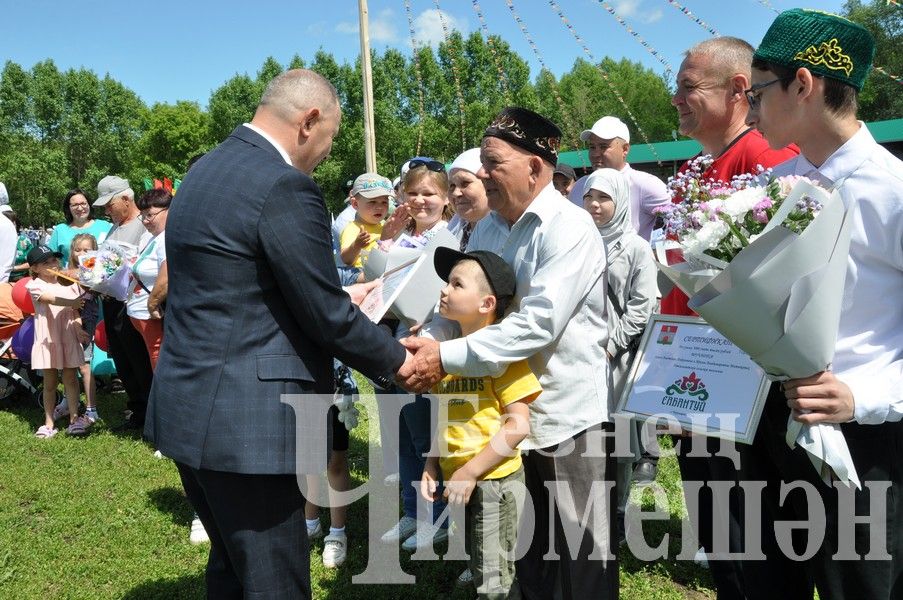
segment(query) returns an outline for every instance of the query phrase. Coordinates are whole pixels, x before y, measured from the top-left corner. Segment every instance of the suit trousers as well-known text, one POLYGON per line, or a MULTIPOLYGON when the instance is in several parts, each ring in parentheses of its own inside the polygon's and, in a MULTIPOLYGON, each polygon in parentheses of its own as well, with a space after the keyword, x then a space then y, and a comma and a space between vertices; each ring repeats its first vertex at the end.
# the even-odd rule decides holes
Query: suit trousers
POLYGON ((207 597, 212 600, 301 600, 311 598, 309 546, 304 511, 304 499, 294 475, 261 475, 232 473, 192 468, 176 462, 187 496, 210 537, 211 547, 206 572, 207 597))
MULTIPOLYGON (((739 484, 740 475, 732 460, 726 456, 716 456, 722 444, 734 443, 713 437, 703 439, 673 436, 681 478, 682 482, 704 482, 727 481, 739 484), (706 445, 706 456, 690 456, 694 443, 706 445)), ((716 528, 727 527, 729 552, 738 553, 742 550, 743 536, 743 516, 739 488, 732 489, 729 495, 726 515, 723 510, 716 511, 714 498, 710 488, 704 487, 699 490, 698 498, 686 498, 689 488, 685 487, 685 501, 698 503, 697 519, 691 519, 693 529, 702 548, 709 554, 714 552, 714 533, 716 528)), ((719 600, 745 600, 742 588, 742 560, 716 560, 709 557, 708 562, 719 600)))
POLYGON ((863 488, 850 490, 852 501, 841 503, 842 493, 821 479, 802 448, 791 448, 784 442, 789 410, 778 385, 774 385, 765 406, 753 446, 754 456, 743 463, 743 479, 767 481, 764 495, 763 536, 767 561, 747 561, 743 567, 747 597, 753 600, 777 598, 810 599, 813 582, 822 600, 868 599, 883 600, 903 598, 903 460, 903 422, 866 425, 847 423, 841 426, 863 488), (812 505, 813 500, 798 489, 790 492, 782 502, 780 498, 781 482, 801 482, 809 483, 819 494, 814 500, 824 507, 826 519, 824 528, 810 533, 803 529, 794 530, 793 551, 799 555, 806 551, 812 535, 825 535, 812 557, 804 561, 791 559, 780 549, 768 550, 768 534, 777 528, 787 530, 788 522, 805 520, 817 514, 812 505), (870 541, 871 529, 877 526, 886 528, 879 541, 887 548, 873 548, 870 541), (835 557, 839 548, 851 550, 852 557, 835 557), (858 519, 868 516, 869 523, 853 523, 853 514, 858 519), (876 514, 872 502, 879 506, 885 503, 886 509, 876 514), (884 494, 883 500, 872 496, 877 493, 884 494), (873 557, 864 558, 870 551, 875 553, 873 557), (888 556, 881 558, 885 550, 888 556))
POLYGON ((533 514, 522 514, 518 540, 519 552, 529 543, 526 553, 515 564, 522 597, 529 599, 546 600, 557 596, 566 600, 590 598, 609 600, 618 598, 619 582, 618 562, 615 556, 614 527, 617 501, 613 487, 616 465, 613 435, 602 436, 613 431, 613 423, 603 423, 592 426, 561 443, 547 448, 525 451, 523 457, 526 487, 533 501, 533 514), (532 540, 523 535, 526 519, 532 519, 534 526, 532 540), (552 520, 550 514, 552 501, 555 505, 552 520), (545 557, 553 552, 558 558, 545 557), (604 486, 607 481, 609 486, 607 494, 604 486), (595 510, 590 504, 602 507, 595 510))
POLYGON ((128 397, 127 409, 132 411, 132 420, 137 423, 142 423, 145 418, 153 374, 146 344, 140 333, 135 329, 127 315, 125 303, 116 300, 106 299, 102 302, 110 353, 115 363, 117 373, 122 382, 128 397))

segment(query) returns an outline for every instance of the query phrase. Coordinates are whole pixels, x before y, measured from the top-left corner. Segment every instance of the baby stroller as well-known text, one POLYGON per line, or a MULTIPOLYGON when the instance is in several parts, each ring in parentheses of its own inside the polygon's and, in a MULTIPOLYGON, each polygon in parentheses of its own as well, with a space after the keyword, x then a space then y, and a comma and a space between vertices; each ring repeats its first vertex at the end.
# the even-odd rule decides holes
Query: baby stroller
POLYGON ((39 406, 43 406, 42 392, 38 385, 40 377, 31 369, 28 361, 17 356, 13 349, 14 342, 16 335, 23 326, 30 327, 31 323, 27 319, 20 322, 0 321, 0 401, 10 399, 33 399, 37 401, 39 406))

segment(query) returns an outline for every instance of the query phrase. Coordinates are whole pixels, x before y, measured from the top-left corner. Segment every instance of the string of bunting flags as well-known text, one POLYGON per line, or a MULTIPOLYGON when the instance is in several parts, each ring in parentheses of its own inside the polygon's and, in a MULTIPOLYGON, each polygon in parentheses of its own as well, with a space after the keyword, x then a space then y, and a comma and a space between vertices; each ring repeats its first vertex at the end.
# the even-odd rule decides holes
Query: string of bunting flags
POLYGON ((462 152, 467 149, 466 138, 465 107, 460 78, 458 61, 450 40, 449 32, 445 16, 441 9, 439 0, 434 0, 435 5, 443 32, 444 39, 449 52, 449 57, 452 69, 460 120, 461 144, 461 148, 462 152))
POLYGON ((623 108, 642 139, 653 155, 658 165, 662 164, 661 159, 656 150, 654 145, 649 139, 639 122, 614 84, 601 62, 597 61, 583 39, 566 17, 558 4, 555 0, 547 0, 550 6, 570 32, 592 64, 596 65, 604 81, 623 108))
POLYGON ((495 48, 494 40, 491 36, 478 0, 472 0, 472 5, 476 13, 481 26, 481 29, 486 39, 487 46, 498 73, 500 84, 506 104, 512 104, 508 84, 507 77, 498 53, 495 48))
MULTIPOLYGON (((527 28, 525 23, 516 10, 512 0, 506 0, 506 3, 514 19, 532 50, 541 67, 550 73, 553 73, 547 66, 539 50, 527 28)), ((576 132, 564 102, 560 94, 559 88, 553 76, 551 83, 552 91, 566 127, 566 130, 570 132, 576 132)), ((580 143, 578 137, 572 140, 575 148, 580 148, 580 143)))
POLYGON ((609 3, 603 0, 598 0, 604 9, 617 20, 619 24, 623 26, 632 37, 637 41, 654 57, 666 68, 665 78, 670 80, 673 72, 671 64, 650 44, 629 25, 624 18, 621 17, 609 3))

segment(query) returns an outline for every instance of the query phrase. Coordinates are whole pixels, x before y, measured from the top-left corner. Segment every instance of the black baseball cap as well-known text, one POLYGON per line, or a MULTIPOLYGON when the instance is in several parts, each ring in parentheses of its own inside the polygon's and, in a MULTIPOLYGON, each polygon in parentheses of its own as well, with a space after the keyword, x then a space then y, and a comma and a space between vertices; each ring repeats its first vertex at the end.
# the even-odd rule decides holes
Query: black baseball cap
POLYGON ((560 160, 554 171, 554 174, 560 174, 568 177, 571 181, 575 181, 577 178, 576 174, 573 168, 566 164, 562 163, 561 164, 560 160))
POLYGON ((27 253, 26 261, 31 265, 39 264, 48 260, 52 257, 60 259, 62 258, 62 253, 58 252, 54 252, 51 248, 45 245, 40 245, 33 248, 27 253))
POLYGON ((446 247, 438 247, 435 252, 434 259, 434 268, 441 279, 447 282, 451 271, 456 264, 462 260, 474 260, 479 264, 486 276, 496 298, 506 298, 514 296, 516 289, 516 283, 514 271, 499 255, 488 251, 474 251, 465 253, 446 247))

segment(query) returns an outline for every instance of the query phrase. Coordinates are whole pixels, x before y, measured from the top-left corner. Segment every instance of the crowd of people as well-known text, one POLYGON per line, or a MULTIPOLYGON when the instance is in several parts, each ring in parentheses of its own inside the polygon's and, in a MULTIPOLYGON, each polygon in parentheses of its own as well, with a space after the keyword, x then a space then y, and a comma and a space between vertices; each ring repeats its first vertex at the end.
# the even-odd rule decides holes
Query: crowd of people
MULTIPOLYGON (((652 251, 659 209, 675 200, 663 181, 628 164, 630 129, 617 115, 604 115, 582 132, 592 168, 582 177, 559 159, 560 130, 551 120, 526 108, 506 107, 487 126, 481 143, 446 164, 424 155, 406 161, 395 179, 366 172, 349 181, 347 208, 331 220, 311 173, 328 154, 342 118, 336 91, 323 76, 298 68, 281 74, 267 86, 254 117, 190 167, 175 199, 167 190, 152 189, 137 198, 128 181, 113 174, 101 180, 93 204, 82 190, 69 191, 62 205, 67 221, 55 227, 49 241, 18 253, 2 240, 5 273, 30 271, 36 335, 30 362, 45 374, 44 421, 35 435, 53 438, 58 420, 68 418, 68 434, 85 435, 99 417, 90 365, 93 332, 101 315, 130 409, 122 428, 142 431, 161 454, 173 460, 197 517, 191 539, 211 542, 206 579, 209 598, 310 598, 310 540, 323 536, 323 565, 338 569, 348 557, 347 508, 341 496, 350 489, 349 432, 356 424, 354 369, 372 381, 378 405, 386 483, 400 487, 401 518, 369 541, 416 552, 448 539, 453 528, 463 536, 469 565, 459 578, 484 598, 618 598, 618 549, 627 537, 630 482, 656 479, 656 429, 626 420, 630 452, 614 452, 615 404, 626 384, 644 329, 652 314, 693 315, 681 290, 660 290, 652 251), (430 320, 414 329, 390 313, 375 323, 354 306, 379 285, 366 272, 370 259, 398 248, 433 252, 434 272, 445 282, 430 320), (84 291, 59 274, 106 240, 132 250, 131 284, 125 302, 84 291), (323 529, 316 498, 329 498, 330 527, 323 529), (102 207, 112 223, 91 218, 91 206, 102 207), (86 411, 79 415, 79 373, 86 396, 86 411), (444 229, 456 242, 432 248, 444 229), (383 409, 399 396, 407 396, 397 413, 383 409), (57 370, 67 393, 56 403, 57 370), (324 470, 329 493, 318 491, 324 470), (464 520, 448 522, 459 507, 464 520)), ((686 50, 672 99, 682 134, 696 140, 713 160, 704 177, 728 184, 733 176, 773 170, 805 176, 839 192, 854 222, 836 357, 830 370, 773 385, 753 445, 736 445, 739 464, 720 452, 730 441, 708 436, 703 456, 687 432, 673 436, 682 480, 729 487, 727 507, 704 491, 690 520, 721 599, 820 598, 897 598, 903 591, 901 473, 893 451, 903 439, 903 311, 879 300, 903 294, 903 163, 876 144, 856 115, 856 100, 874 56, 874 41, 864 28, 825 12, 790 10, 777 17, 757 50, 740 38, 716 37, 686 50), (808 423, 839 423, 865 487, 848 491, 821 479, 801 450, 784 444, 788 415, 808 423), (811 549, 805 536, 782 539, 774 524, 808 517, 822 509, 825 533, 811 549), (746 511, 741 485, 764 480, 762 509, 755 520, 746 511), (750 539, 757 539, 765 555, 751 557, 750 539), (856 552, 840 556, 842 545, 852 540, 856 552)), ((12 220, 0 218, 0 240, 17 238, 12 220)))

